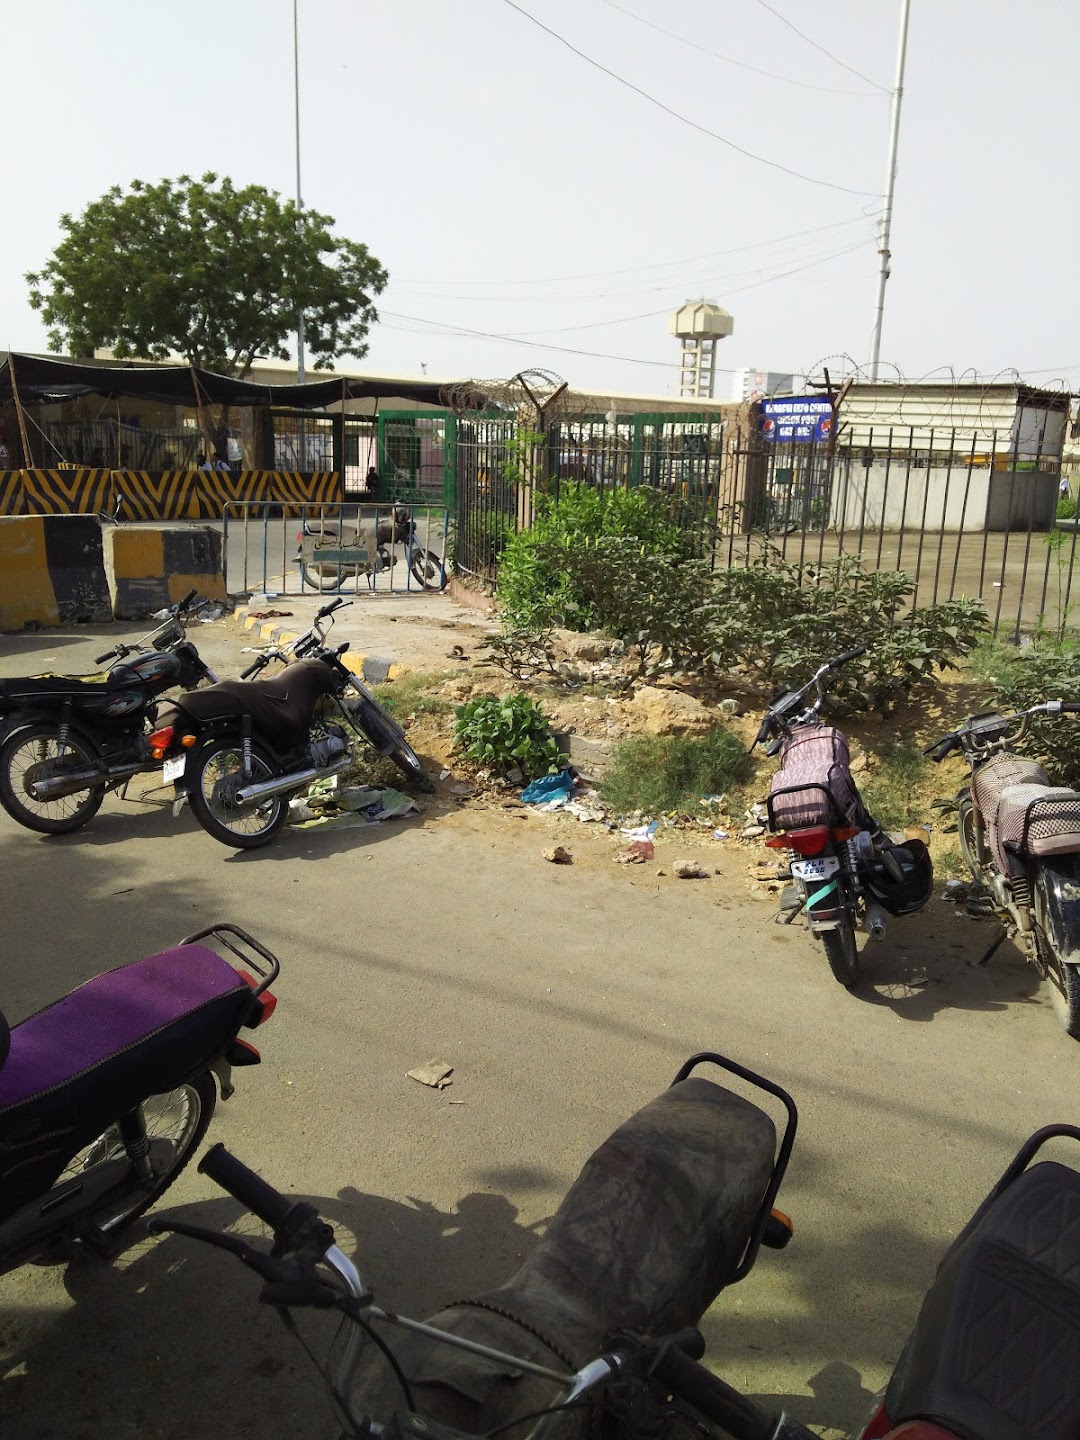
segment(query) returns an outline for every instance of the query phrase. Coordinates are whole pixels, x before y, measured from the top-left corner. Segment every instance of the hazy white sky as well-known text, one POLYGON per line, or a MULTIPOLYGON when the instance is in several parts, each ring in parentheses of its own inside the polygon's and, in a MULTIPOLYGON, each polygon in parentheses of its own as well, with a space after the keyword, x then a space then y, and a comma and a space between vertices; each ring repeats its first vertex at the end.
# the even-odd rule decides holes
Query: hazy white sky
MULTIPOLYGON (((867 359, 876 282, 875 215, 881 204, 900 0, 554 0, 317 0, 299 0, 303 198, 373 250, 391 272, 363 369, 496 378, 530 365, 554 369, 576 384, 664 395, 675 387, 676 341, 666 333, 666 313, 689 296, 713 297, 735 315, 735 333, 718 352, 720 365, 799 370, 844 352, 867 359), (526 18, 521 9, 672 110, 767 161, 766 165, 683 123, 589 64, 526 18)), ((989 373, 1013 366, 1036 381, 1079 377, 1076 144, 1080 114, 1080 5, 1071 0, 913 0, 883 356, 914 377, 943 366, 989 373)), ((4 223, 0 230, 0 345, 43 350, 44 329, 27 304, 23 274, 48 258, 63 210, 77 211, 111 185, 212 170, 293 193, 292 0, 0 0, 5 110, 4 223)))

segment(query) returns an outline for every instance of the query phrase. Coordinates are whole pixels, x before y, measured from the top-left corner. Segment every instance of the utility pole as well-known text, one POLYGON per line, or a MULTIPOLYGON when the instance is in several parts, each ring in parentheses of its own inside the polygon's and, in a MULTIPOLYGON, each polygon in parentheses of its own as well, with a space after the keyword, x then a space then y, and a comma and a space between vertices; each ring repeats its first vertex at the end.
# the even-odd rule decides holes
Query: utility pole
MULTIPOLYGON (((302 208, 300 134, 299 63, 298 38, 298 0, 293 0, 294 82, 294 120, 296 187, 296 203, 298 214, 298 228, 302 228, 302 208)), ((303 310, 299 309, 297 319, 297 382, 303 384, 306 378, 305 361, 305 332, 303 310)))
POLYGON ((891 97, 890 128, 885 197, 881 226, 881 240, 879 249, 881 264, 871 351, 870 379, 877 382, 878 376, 886 285, 890 275, 891 252, 890 245, 892 214, 897 162, 900 116, 906 55, 910 0, 901 0, 901 11, 895 83, 891 97))

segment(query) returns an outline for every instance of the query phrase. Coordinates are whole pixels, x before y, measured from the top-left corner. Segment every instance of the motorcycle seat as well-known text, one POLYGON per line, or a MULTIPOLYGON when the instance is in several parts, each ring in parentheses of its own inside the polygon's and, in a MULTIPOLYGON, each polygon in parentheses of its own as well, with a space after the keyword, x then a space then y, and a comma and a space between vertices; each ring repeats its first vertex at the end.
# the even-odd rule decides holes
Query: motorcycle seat
POLYGON ((0 701, 24 701, 40 695, 54 698, 61 695, 70 695, 75 698, 90 695, 103 695, 115 687, 107 680, 92 680, 69 676, 50 676, 24 677, 0 680, 0 701))
POLYGON ((30 1195, 46 1190, 74 1154, 147 1096, 171 1091, 222 1054, 250 1012, 252 989, 237 971, 214 951, 196 944, 173 948, 98 976, 10 1029, 10 1047, 0 1070, 0 1217, 9 1214, 30 1195))
POLYGON ((1039 857, 1080 852, 1080 794, 1071 789, 1035 783, 1010 785, 1001 792, 997 807, 995 827, 1000 845, 1014 847, 1019 854, 1039 857))
POLYGON ((308 659, 295 662, 271 679, 258 681, 226 681, 182 695, 175 704, 195 720, 223 719, 247 714, 252 719, 254 730, 273 742, 287 746, 296 743, 306 735, 319 698, 334 689, 334 674, 323 660, 308 659))
POLYGON ((943 1260, 887 1391, 884 1407, 894 1424, 916 1419, 929 1420, 956 1434, 987 1440, 1073 1440, 1080 1431, 1080 1173, 1054 1162, 1041 1162, 1023 1173, 956 1241, 943 1260))

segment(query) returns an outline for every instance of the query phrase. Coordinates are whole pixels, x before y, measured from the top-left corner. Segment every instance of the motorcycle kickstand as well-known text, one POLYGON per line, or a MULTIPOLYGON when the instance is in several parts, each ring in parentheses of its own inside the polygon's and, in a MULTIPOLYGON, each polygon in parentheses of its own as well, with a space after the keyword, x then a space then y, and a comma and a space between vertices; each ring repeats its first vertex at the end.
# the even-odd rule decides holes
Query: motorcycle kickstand
POLYGON ((1003 926, 1000 933, 992 943, 980 959, 975 963, 980 967, 986 965, 1009 934, 1003 926))

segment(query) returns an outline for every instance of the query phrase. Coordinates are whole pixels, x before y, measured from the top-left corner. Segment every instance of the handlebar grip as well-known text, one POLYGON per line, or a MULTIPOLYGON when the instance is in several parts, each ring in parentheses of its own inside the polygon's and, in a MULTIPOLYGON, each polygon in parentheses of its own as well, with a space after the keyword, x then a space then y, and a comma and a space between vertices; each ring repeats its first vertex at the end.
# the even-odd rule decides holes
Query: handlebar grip
POLYGON ((851 661, 865 654, 867 647, 864 645, 859 645, 835 657, 830 663, 834 667, 838 667, 851 661))
POLYGON ((186 610, 194 599, 196 598, 198 593, 197 589, 193 588, 179 603, 177 608, 181 611, 186 610))
POLYGON ((298 1202, 282 1194, 231 1154, 220 1142, 210 1148, 197 1168, 199 1172, 206 1175, 258 1217, 275 1230, 281 1227, 298 1202))
POLYGON ((954 749, 958 748, 960 742, 956 734, 952 734, 927 748, 923 753, 937 763, 941 763, 954 749))
POLYGON ((346 603, 343 597, 339 596, 324 606, 317 612, 317 618, 324 618, 346 603))
POLYGON ((1061 708, 1063 713, 1072 714, 1080 714, 1080 702, 1062 702, 1061 708))
POLYGON ((654 1373, 667 1384, 671 1391, 692 1403, 700 1412, 738 1440, 771 1440, 775 1430, 775 1418, 678 1349, 670 1348, 662 1353, 654 1373))
POLYGON ((117 655, 117 651, 113 649, 95 658, 94 664, 100 665, 113 658, 117 655))
POLYGON ((240 679, 245 680, 258 673, 265 667, 266 662, 265 658, 260 656, 241 672, 240 679))

